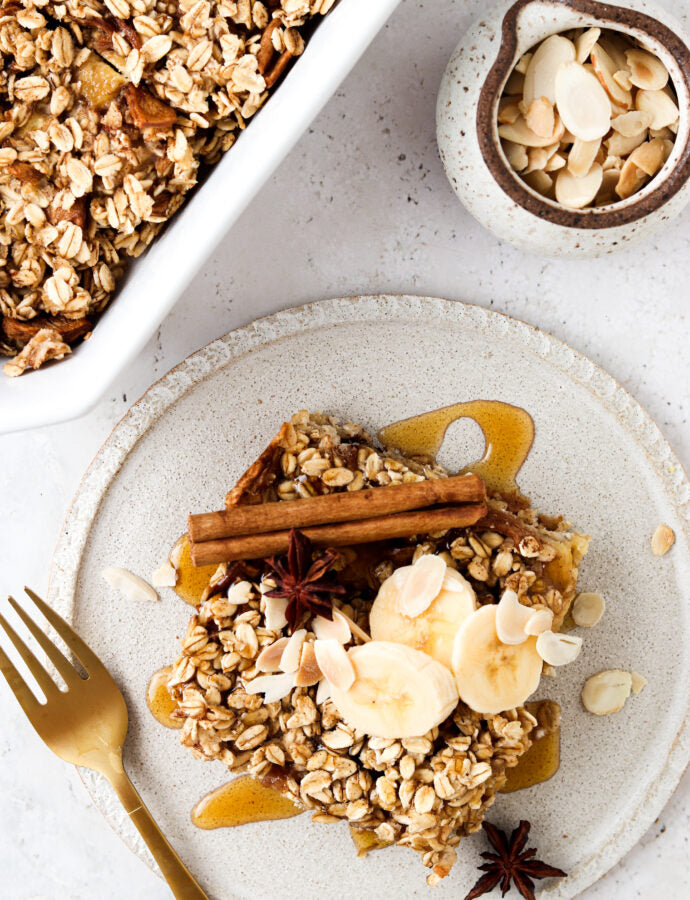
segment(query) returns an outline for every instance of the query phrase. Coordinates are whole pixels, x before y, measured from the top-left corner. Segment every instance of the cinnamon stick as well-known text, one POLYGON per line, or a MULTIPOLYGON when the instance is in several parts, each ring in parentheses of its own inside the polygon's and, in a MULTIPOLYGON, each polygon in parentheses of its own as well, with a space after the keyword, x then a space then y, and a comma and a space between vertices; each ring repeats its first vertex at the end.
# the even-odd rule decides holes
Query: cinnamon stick
MULTIPOLYGON (((303 533, 317 546, 335 547, 362 544, 470 526, 487 514, 486 503, 478 502, 454 506, 401 512, 397 514, 303 528, 303 533)), ((289 544, 289 529, 267 533, 249 534, 191 544, 191 555, 194 566, 200 566, 236 560, 261 558, 286 552, 289 544)), ((281 507, 286 504, 274 504, 281 507)))
POLYGON ((193 543, 247 535, 260 534, 339 522, 348 522, 438 505, 481 502, 485 501, 485 490, 483 480, 477 475, 463 475, 427 481, 368 489, 352 492, 333 493, 313 498, 236 507, 219 511, 188 516, 188 533, 193 543))

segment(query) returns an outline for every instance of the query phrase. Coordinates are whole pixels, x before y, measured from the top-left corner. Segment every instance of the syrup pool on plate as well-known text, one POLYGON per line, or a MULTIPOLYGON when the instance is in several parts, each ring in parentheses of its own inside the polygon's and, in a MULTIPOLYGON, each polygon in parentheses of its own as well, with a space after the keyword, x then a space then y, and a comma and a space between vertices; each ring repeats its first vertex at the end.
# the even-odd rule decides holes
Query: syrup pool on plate
POLYGON ((190 605, 195 606, 201 602, 201 597, 218 567, 214 565, 195 567, 192 562, 190 544, 188 535, 184 534, 177 541, 170 553, 170 559, 177 572, 177 582, 174 589, 177 594, 182 600, 190 605))
POLYGON ((148 708, 156 720, 165 727, 179 730, 182 726, 182 720, 172 718, 172 714, 178 707, 177 701, 170 693, 167 687, 167 683, 172 671, 172 666, 166 666, 155 673, 151 678, 147 687, 146 700, 148 708))
POLYGON ((504 786, 500 789, 500 793, 509 793, 528 788, 546 781, 555 775, 559 768, 560 762, 560 728, 556 728, 554 731, 535 741, 532 745, 519 760, 517 766, 507 770, 507 780, 504 786))
POLYGON ((435 459, 441 448, 448 427, 454 422, 462 418, 471 418, 479 425, 484 435, 485 449, 482 458, 462 469, 482 476, 489 490, 507 493, 519 493, 515 478, 531 450, 534 437, 534 424, 532 418, 524 409, 499 401, 476 400, 458 403, 396 422, 381 429, 378 436, 384 446, 395 448, 409 456, 421 455, 435 459))
POLYGON ((191 818, 194 825, 203 829, 212 829, 226 827, 234 827, 254 822, 291 818, 300 814, 304 811, 275 788, 256 779, 249 775, 241 775, 204 796, 193 808, 191 818))

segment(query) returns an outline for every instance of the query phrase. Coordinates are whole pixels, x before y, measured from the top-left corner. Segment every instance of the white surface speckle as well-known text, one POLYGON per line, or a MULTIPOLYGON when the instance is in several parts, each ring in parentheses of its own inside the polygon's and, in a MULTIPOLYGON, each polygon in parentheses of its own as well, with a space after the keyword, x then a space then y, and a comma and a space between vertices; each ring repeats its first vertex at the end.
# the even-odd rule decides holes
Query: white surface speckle
MULTIPOLYGON (((649 243, 607 259, 584 262, 547 261, 525 255, 486 233, 459 204, 446 181, 435 147, 434 99, 445 63, 463 31, 482 8, 481 0, 443 4, 406 0, 348 80, 230 234, 138 360, 93 413, 78 422, 0 439, 3 467, 0 495, 6 526, 0 550, 0 595, 20 592, 24 582, 45 593, 50 556, 69 501, 87 464, 120 416, 148 385, 196 348, 259 315, 315 299, 363 292, 398 291, 467 300, 519 317, 561 338, 607 369, 649 410, 687 467, 690 463, 689 389, 690 210, 649 243)), ((170 897, 169 891, 114 835, 94 808, 73 770, 46 751, 2 684, 0 747, 0 863, 2 900, 85 900, 154 899, 170 897)), ((683 897, 690 887, 687 864, 690 805, 690 778, 688 774, 656 824, 627 858, 586 894, 587 900, 626 900, 661 892, 665 897, 683 897)), ((689 24, 685 0, 664 0, 669 10, 689 24)))

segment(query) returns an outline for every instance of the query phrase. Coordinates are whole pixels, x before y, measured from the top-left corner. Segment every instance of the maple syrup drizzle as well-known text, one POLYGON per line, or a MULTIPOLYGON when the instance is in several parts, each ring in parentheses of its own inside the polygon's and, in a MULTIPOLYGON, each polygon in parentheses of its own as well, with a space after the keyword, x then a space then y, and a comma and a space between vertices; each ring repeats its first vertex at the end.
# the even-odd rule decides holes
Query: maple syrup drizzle
POLYGON ((385 848, 391 846, 392 842, 383 840, 378 837, 374 831, 356 828, 351 825, 349 827, 351 838, 356 849, 358 858, 366 857, 369 852, 385 848))
POLYGON ((218 567, 214 565, 196 567, 192 564, 190 543, 188 535, 184 534, 178 539, 170 553, 170 558, 177 571, 177 582, 174 590, 181 599, 189 605, 196 606, 201 602, 201 597, 218 567))
POLYGON ((559 768, 560 762, 560 727, 557 727, 554 731, 535 741, 532 745, 519 760, 517 765, 507 771, 507 780, 504 786, 500 789, 500 793, 509 793, 528 788, 546 781, 555 775, 559 768))
POLYGON ((300 814, 304 811, 278 790, 248 775, 241 775, 204 796, 194 807, 191 814, 191 819, 194 825, 202 829, 213 829, 225 827, 236 827, 247 823, 290 818, 300 814))
POLYGON ((172 671, 172 666, 167 666, 154 673, 150 680, 147 688, 146 697, 147 706, 156 720, 165 727, 173 729, 181 729, 183 722, 170 716, 178 707, 177 701, 171 696, 166 685, 172 671))
POLYGON ((477 400, 455 404, 393 423, 381 429, 378 435, 382 445, 395 448, 409 456, 423 455, 435 459, 443 443, 447 429, 454 422, 462 418, 471 418, 481 427, 485 441, 485 450, 481 459, 465 467, 462 471, 470 471, 481 476, 490 490, 513 494, 518 492, 516 477, 531 449, 534 437, 534 423, 529 413, 518 407, 499 401, 477 400))

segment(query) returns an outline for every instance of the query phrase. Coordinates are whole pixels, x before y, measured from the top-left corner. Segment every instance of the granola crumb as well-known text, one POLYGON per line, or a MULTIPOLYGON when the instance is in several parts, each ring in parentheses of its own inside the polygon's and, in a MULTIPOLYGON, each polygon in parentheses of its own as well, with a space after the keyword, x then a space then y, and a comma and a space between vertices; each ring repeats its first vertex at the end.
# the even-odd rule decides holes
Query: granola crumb
POLYGON ((43 328, 37 332, 14 358, 3 366, 4 373, 11 377, 18 377, 28 368, 37 369, 49 360, 60 360, 71 353, 71 348, 62 339, 57 331, 49 328, 43 328))

